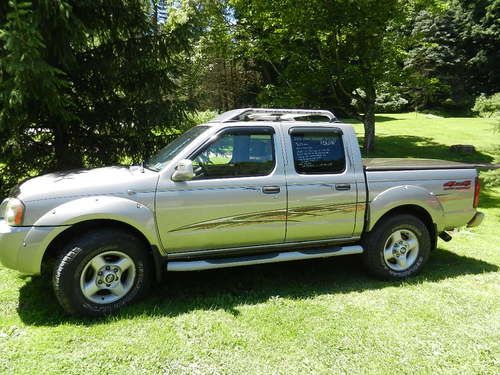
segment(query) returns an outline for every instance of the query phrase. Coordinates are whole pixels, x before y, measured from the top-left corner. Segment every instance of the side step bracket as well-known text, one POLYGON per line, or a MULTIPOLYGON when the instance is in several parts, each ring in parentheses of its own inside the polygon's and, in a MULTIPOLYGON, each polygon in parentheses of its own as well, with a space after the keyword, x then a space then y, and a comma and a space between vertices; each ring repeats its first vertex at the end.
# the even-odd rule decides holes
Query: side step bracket
POLYGON ((363 248, 359 245, 353 245, 349 246, 337 247, 318 249, 311 249, 299 251, 282 252, 278 252, 241 257, 205 259, 207 260, 167 261, 167 271, 196 271, 212 269, 252 265, 289 261, 311 259, 324 258, 343 255, 359 254, 363 252, 363 248))

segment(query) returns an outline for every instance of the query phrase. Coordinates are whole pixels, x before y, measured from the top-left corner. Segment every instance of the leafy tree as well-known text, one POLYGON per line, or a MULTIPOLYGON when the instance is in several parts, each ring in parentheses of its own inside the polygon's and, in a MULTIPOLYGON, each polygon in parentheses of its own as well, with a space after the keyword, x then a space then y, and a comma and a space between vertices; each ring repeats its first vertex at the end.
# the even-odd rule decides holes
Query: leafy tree
POLYGON ((405 8, 402 1, 394 0, 365 0, 353 2, 348 0, 325 1, 311 0, 292 1, 234 0, 240 40, 245 46, 247 53, 260 61, 264 77, 268 83, 266 91, 261 95, 261 101, 270 105, 282 105, 316 107, 330 107, 363 120, 365 129, 364 150, 368 152, 374 151, 375 129, 375 104, 377 88, 384 83, 396 80, 399 74, 398 63, 400 54, 395 27, 403 18, 405 8))
POLYGON ((187 22, 167 31, 152 23, 147 2, 136 0, 43 0, 23 1, 11 0, 0 4, 0 192, 27 175, 46 171, 120 162, 124 157, 143 158, 164 142, 157 136, 167 132, 168 128, 182 120, 188 104, 179 94, 179 79, 184 73, 186 64, 184 51, 192 30, 187 22))

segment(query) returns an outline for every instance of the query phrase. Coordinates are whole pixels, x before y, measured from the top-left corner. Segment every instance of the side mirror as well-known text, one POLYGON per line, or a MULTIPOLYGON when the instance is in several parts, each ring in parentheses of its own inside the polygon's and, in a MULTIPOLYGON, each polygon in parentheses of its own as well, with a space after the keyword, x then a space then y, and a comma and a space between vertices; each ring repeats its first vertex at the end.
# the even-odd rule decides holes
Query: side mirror
POLYGON ((193 179, 195 176, 192 161, 188 159, 184 159, 180 161, 179 161, 171 178, 173 181, 178 182, 187 181, 193 179))

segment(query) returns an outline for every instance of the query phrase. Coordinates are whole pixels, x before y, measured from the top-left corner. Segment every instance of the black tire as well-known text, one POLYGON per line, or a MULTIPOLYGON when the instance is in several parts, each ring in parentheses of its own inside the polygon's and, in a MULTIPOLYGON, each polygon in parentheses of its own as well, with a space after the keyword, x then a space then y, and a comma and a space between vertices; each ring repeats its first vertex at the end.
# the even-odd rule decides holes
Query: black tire
POLYGON ((152 281, 152 274, 153 270, 151 258, 147 248, 142 241, 133 235, 122 230, 109 228, 92 230, 70 241, 63 249, 56 261, 54 267, 52 281, 55 294, 59 302, 65 311, 72 315, 97 317, 110 314, 127 305, 143 297, 148 291, 152 281), (109 304, 101 304, 95 303, 85 297, 80 287, 80 278, 85 267, 96 255, 112 251, 119 251, 129 257, 133 261, 135 274, 131 288, 123 297, 109 304))
POLYGON ((362 255, 363 262, 370 274, 380 279, 387 280, 401 280, 418 274, 422 269, 428 260, 432 245, 430 235, 426 226, 421 220, 414 216, 409 214, 398 214, 384 219, 376 225, 374 229, 366 234, 363 240, 364 251, 362 255), (390 236, 398 230, 409 230, 414 234, 418 240, 418 252, 415 259, 409 268, 402 270, 397 270, 391 269, 384 258, 384 248, 390 236))

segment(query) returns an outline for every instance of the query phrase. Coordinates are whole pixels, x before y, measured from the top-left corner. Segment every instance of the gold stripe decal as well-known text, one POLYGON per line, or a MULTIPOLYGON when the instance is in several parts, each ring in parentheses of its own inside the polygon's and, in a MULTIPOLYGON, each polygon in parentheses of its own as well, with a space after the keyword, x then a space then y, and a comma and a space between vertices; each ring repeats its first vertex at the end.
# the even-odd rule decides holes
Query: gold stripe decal
POLYGON ((206 230, 233 227, 256 224, 275 223, 288 221, 299 222, 306 218, 323 216, 335 213, 347 213, 356 211, 359 206, 355 203, 341 205, 337 204, 316 206, 311 206, 289 209, 287 214, 286 209, 282 209, 262 212, 244 214, 209 220, 184 226, 172 230, 169 232, 176 232, 190 230, 206 230))

